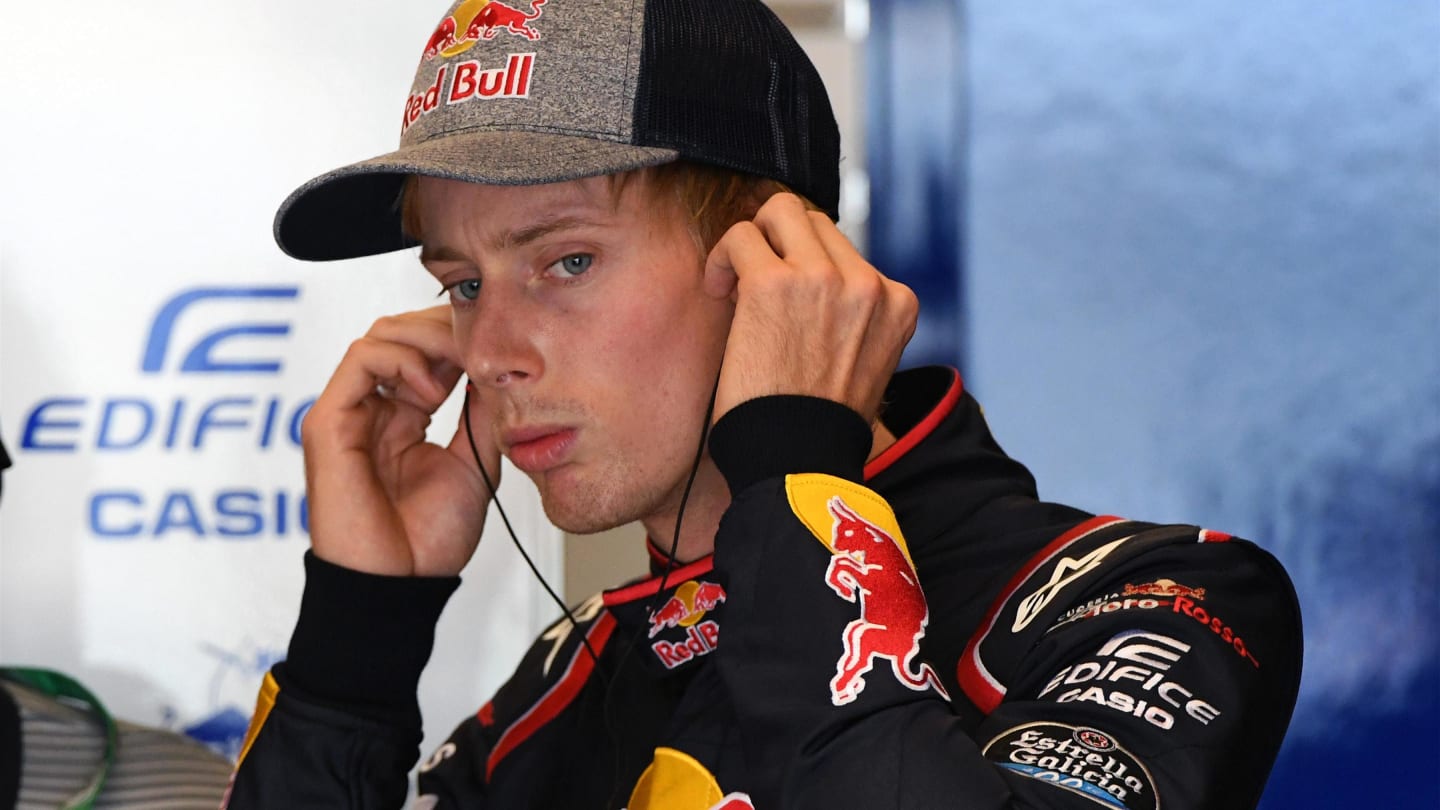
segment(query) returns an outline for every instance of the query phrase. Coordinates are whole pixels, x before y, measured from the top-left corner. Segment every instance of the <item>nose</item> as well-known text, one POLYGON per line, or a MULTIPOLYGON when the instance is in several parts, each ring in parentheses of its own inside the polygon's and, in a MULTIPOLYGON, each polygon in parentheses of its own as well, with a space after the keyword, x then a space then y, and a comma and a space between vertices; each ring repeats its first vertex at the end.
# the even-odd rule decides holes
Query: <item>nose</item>
POLYGON ((498 289, 503 284, 490 284, 482 288, 472 317, 465 320, 462 327, 469 332, 461 336, 466 372, 474 384, 503 389, 535 381, 543 374, 544 363, 536 341, 538 318, 531 311, 523 291, 498 289))

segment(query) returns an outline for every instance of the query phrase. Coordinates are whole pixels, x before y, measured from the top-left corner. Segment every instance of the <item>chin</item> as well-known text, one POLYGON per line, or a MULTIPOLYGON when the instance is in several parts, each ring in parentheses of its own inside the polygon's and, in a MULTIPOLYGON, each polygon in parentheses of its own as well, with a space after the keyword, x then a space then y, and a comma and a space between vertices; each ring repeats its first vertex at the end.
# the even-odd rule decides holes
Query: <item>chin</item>
POLYGON ((541 486, 540 492, 542 507, 550 522, 565 532, 584 535, 601 532, 634 522, 642 516, 643 509, 626 509, 616 502, 615 493, 576 492, 573 488, 560 494, 541 486))
POLYGON ((683 469, 668 477, 654 475, 654 470, 627 465, 613 465, 599 471, 567 466, 563 474, 543 474, 531 477, 537 487, 543 509, 549 521, 566 532, 577 534, 593 534, 649 518, 664 511, 665 507, 677 499, 684 482, 683 469))
POLYGON ((573 515, 567 512, 559 512, 552 510, 547 506, 544 511, 551 523, 567 533, 579 535, 584 535, 600 533, 630 523, 630 520, 610 520, 597 515, 573 515))

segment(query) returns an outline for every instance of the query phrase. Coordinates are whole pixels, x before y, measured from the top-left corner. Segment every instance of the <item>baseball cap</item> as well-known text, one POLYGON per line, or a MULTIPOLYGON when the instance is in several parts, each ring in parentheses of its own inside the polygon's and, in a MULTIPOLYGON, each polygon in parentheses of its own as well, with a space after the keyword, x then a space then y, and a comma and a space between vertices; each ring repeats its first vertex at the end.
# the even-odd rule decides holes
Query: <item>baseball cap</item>
POLYGON ((274 221, 275 240, 286 253, 299 259, 328 260, 374 255, 415 245, 402 231, 398 200, 406 175, 422 175, 498 185, 540 184, 627 171, 684 159, 781 181, 837 219, 839 199, 839 133, 826 91, 814 66, 776 15, 759 0, 462 0, 453 5, 424 45, 412 87, 404 106, 399 149, 323 174, 302 185, 283 202, 274 221))

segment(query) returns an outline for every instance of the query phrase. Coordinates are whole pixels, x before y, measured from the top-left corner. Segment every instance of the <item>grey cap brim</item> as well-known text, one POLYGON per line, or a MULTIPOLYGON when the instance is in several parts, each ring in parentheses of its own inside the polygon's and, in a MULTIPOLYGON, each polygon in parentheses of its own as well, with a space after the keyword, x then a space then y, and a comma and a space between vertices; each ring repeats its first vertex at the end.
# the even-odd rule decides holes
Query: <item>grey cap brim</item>
POLYGON ((510 130, 464 132, 435 138, 323 174, 302 185, 281 204, 273 225, 274 238, 285 253, 300 260, 322 261, 368 256, 415 246, 416 242, 402 232, 399 199, 405 176, 421 175, 494 185, 528 185, 557 182, 626 171, 671 162, 679 158, 677 150, 625 144, 585 137, 510 130))

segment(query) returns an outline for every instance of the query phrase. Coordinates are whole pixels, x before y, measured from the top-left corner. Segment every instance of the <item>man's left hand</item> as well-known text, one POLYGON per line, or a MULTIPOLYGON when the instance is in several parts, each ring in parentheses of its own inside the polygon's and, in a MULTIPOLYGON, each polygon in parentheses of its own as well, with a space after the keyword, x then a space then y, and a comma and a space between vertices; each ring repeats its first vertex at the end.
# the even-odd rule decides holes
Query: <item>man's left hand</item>
POLYGON ((838 401, 873 422, 887 383, 915 329, 918 313, 918 299, 906 285, 888 279, 867 262, 824 213, 808 210, 794 194, 784 193, 771 197, 752 220, 738 223, 728 230, 708 256, 704 281, 707 294, 733 299, 735 311, 724 356, 713 417, 717 421, 733 407, 753 398, 778 394, 808 395, 838 401))

